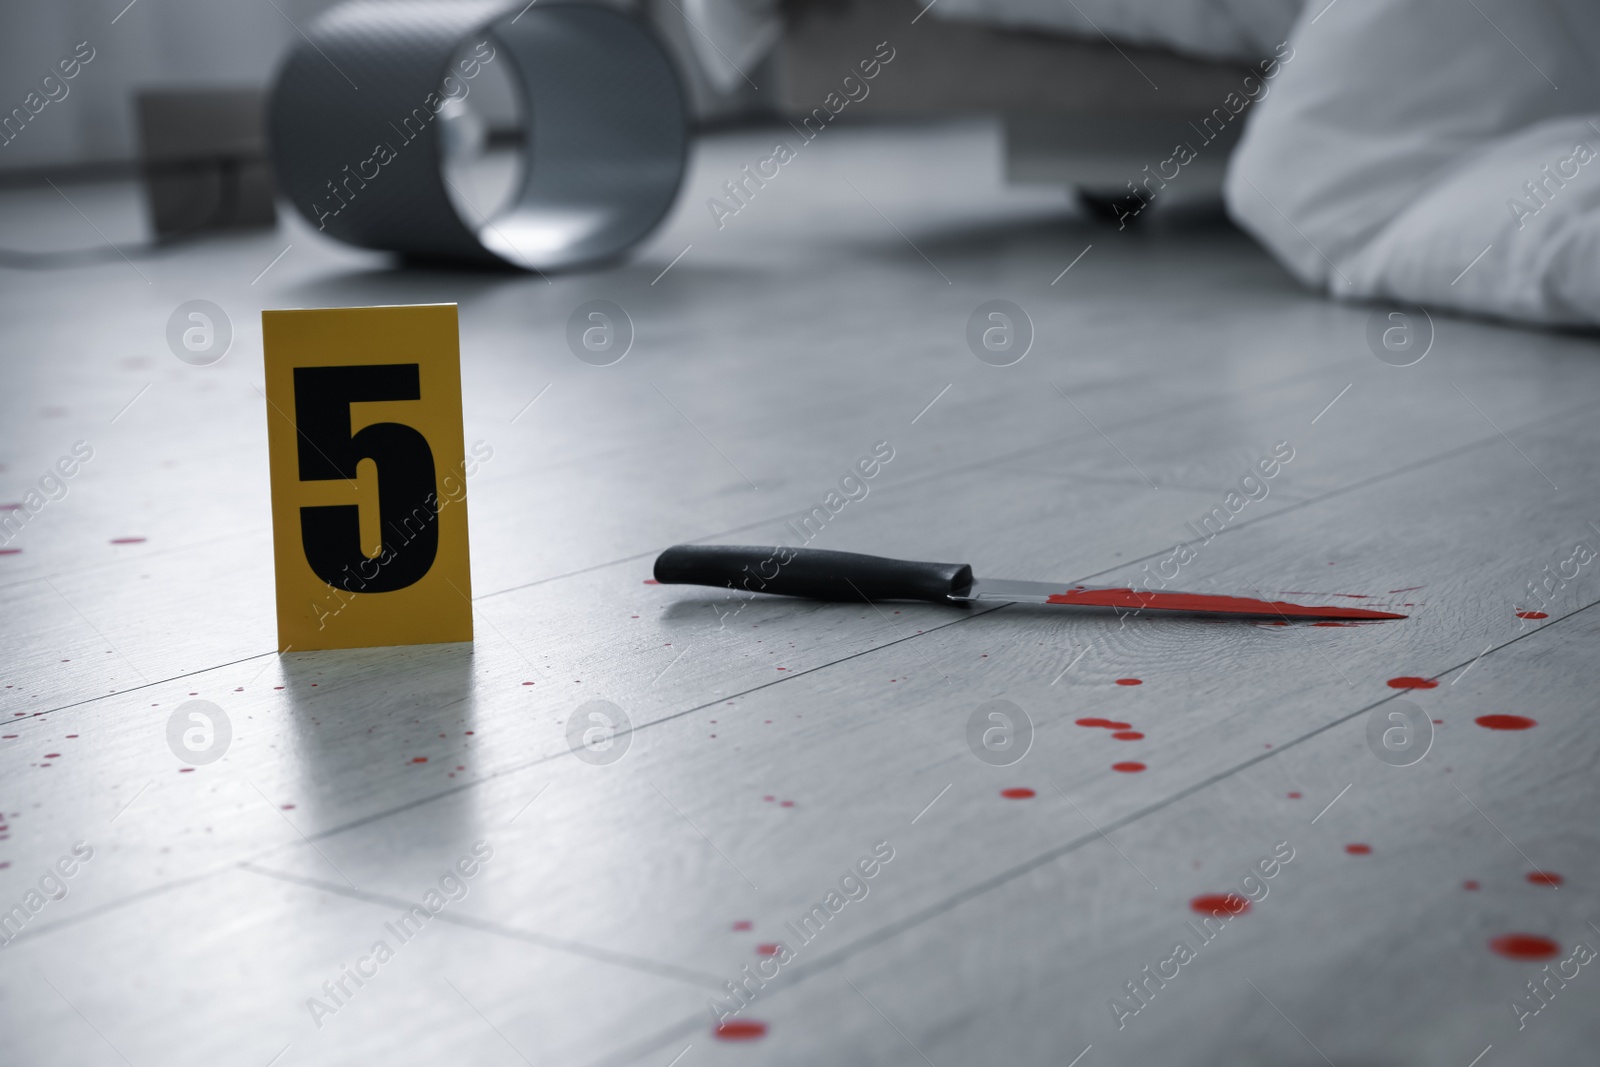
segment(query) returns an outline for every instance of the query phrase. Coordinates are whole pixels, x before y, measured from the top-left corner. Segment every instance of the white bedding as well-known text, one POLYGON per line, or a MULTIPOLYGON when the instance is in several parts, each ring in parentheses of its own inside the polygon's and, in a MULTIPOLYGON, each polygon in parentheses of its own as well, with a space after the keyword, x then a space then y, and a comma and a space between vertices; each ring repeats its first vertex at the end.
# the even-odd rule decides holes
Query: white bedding
POLYGON ((1256 112, 1231 162, 1226 191, 1230 213, 1304 282, 1339 298, 1391 299, 1548 324, 1600 325, 1600 85, 1600 7, 1591 0, 1342 0, 1312 23, 1309 9, 1290 38, 1296 53, 1256 112))
MULTIPOLYGON (((1274 47, 1284 41, 1305 0, 937 0, 925 10, 932 17, 1102 39, 1102 34, 1120 42, 1163 47, 1202 58, 1256 60, 1271 54, 1274 47)), ((704 73, 719 91, 731 91, 781 36, 780 0, 682 0, 691 43, 704 73)))
MULTIPOLYGON (((1286 37, 1291 47, 1271 88, 1249 111, 1243 140, 1231 160, 1225 193, 1230 214, 1305 284, 1341 299, 1390 299, 1546 324, 1600 326, 1600 2, 1593 0, 1263 0, 939 0, 927 11, 934 16, 1155 46, 1209 58, 1253 60, 1273 53, 1286 37)), ((683 0, 703 66, 716 85, 731 86, 781 35, 778 0, 683 0)))
POLYGON ((949 20, 975 21, 1014 28, 1053 32, 1094 39, 1108 37, 1121 43, 1160 47, 1203 58, 1254 61, 1272 55, 1274 47, 1285 41, 1306 0, 938 0, 928 13, 949 20))

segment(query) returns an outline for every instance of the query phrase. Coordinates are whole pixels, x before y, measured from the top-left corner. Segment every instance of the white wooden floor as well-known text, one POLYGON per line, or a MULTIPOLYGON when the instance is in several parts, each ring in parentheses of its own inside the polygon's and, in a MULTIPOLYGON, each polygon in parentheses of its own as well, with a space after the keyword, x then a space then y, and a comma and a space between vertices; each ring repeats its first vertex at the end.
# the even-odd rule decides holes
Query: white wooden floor
MULTIPOLYGON (((1407 369, 1379 363, 1365 344, 1368 311, 1308 297, 1238 233, 1198 223, 1120 232, 1075 223, 1061 191, 1004 189, 988 124, 827 131, 719 231, 704 200, 771 145, 751 132, 704 140, 673 220, 630 264, 565 278, 397 270, 286 221, 278 232, 212 240, 161 258, 2 277, 0 503, 16 503, 80 439, 94 455, 0 557, 0 909, 22 908, 21 933, 0 951, 0 1061, 9 1064, 1043 1064, 1438 1065, 1586 1063, 1600 1037, 1600 969, 1561 961, 1599 945, 1597 563, 1572 564, 1537 621, 1525 588, 1599 540, 1600 352, 1594 340, 1439 317, 1432 351, 1407 369), (459 301, 468 438, 495 450, 470 486, 476 644, 276 655, 258 311, 266 307, 459 301), (1339 628, 1116 617, 1014 607, 984 611, 755 600, 718 628, 716 592, 648 584, 654 553, 677 541, 771 542, 881 439, 895 457, 815 545, 970 564, 983 576, 1126 583, 1157 562, 1279 441, 1295 456, 1172 587, 1402 608, 1406 621, 1339 628), (564 343, 567 315, 591 298, 621 304, 638 332, 631 354, 610 368, 580 363, 564 343), (228 357, 205 368, 174 359, 162 335, 172 309, 199 297, 224 307, 236 334, 228 357), (996 297, 1024 307, 1038 337, 1020 364, 993 368, 967 350, 967 316, 996 297), (1012 700, 1035 727, 1027 757, 997 769, 968 750, 968 717, 989 699, 1012 700), (214 701, 233 725, 226 756, 196 769, 168 749, 168 717, 186 699, 214 701), (591 766, 568 749, 567 718, 597 698, 620 706, 635 728, 621 760, 591 766), (1402 700, 1436 724, 1427 757, 1407 768, 1379 761, 1366 738, 1402 700), (387 928, 477 844, 492 855, 408 942, 387 928), (893 856, 808 944, 789 931, 873 848, 893 856), (718 1035, 708 1005, 781 942, 792 957, 718 1035), (1205 943, 1193 898, 1234 891, 1257 899, 1205 943), (59 883, 46 872, 78 844, 93 855, 59 883), (1480 727, 1485 714, 1536 720, 1523 731, 1480 727), (1276 848, 1274 878, 1242 882, 1276 848), (1128 741, 1078 718, 1127 723, 1128 741), (360 965, 382 939, 394 958, 360 965)), ((131 186, 0 194, 4 244, 54 248, 136 237, 140 215, 131 186)))

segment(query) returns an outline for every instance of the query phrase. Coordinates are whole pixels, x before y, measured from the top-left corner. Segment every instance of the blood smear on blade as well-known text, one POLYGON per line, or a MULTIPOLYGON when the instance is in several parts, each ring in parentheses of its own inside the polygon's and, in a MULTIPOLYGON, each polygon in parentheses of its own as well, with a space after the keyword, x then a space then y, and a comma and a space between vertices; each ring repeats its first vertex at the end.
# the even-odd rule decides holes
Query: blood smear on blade
POLYGON ((1196 612, 1218 612, 1232 614, 1267 616, 1363 619, 1404 619, 1404 615, 1367 609, 1308 605, 1219 595, 1148 592, 1137 592, 1131 588, 1110 589, 1074 589, 1047 597, 1047 603, 1053 604, 1196 612))

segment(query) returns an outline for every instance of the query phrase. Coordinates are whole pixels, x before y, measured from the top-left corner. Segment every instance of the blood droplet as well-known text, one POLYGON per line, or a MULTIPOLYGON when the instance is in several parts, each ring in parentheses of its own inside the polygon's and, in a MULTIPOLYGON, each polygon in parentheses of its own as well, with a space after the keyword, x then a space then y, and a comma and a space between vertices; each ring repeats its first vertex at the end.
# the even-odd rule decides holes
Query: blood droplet
POLYGON ((1126 773, 1136 773, 1145 771, 1147 768, 1145 763, 1134 761, 1127 761, 1113 764, 1112 769, 1119 772, 1126 773))
POLYGON ((1560 950, 1556 942, 1545 936, 1522 933, 1509 933, 1494 938, 1488 943, 1491 950, 1505 957, 1516 959, 1544 959, 1557 956, 1560 950))
POLYGON ((731 1041, 755 1040, 765 1036, 768 1028, 766 1023, 753 1020, 732 1019, 719 1023, 714 1030, 714 1036, 720 1040, 731 1041))
POLYGON ((1537 725, 1536 720, 1523 716, 1511 714, 1490 714, 1477 717, 1474 721, 1479 725, 1486 728, 1496 730, 1510 730, 1514 731, 1525 730, 1537 725))
POLYGON ((1538 620, 1548 618, 1548 614, 1540 611, 1517 611, 1516 617, 1529 620, 1538 620))
POLYGON ((1116 680, 1116 684, 1120 686, 1136 686, 1144 684, 1141 678, 1120 678, 1116 680))
POLYGON ((1365 844, 1353 843, 1345 846, 1345 850, 1348 854, 1355 855, 1366 855, 1371 854, 1372 850, 1371 846, 1365 844))
POLYGON ((1387 684, 1390 688, 1403 689, 1429 689, 1436 688, 1439 683, 1435 680, 1412 676, 1402 676, 1389 679, 1387 684))
POLYGON ((1010 799, 1024 799, 1036 797, 1036 793, 1034 789, 1026 787, 1014 787, 1003 789, 1000 794, 1003 797, 1010 799))
POLYGON ((1556 887, 1561 885, 1564 881, 1563 876, 1558 873, 1534 870, 1527 873, 1526 879, 1530 884, 1556 887))
POLYGON ((1250 901, 1236 893, 1208 894, 1197 896, 1190 901, 1190 908, 1198 914, 1209 916, 1221 914, 1232 915, 1244 914, 1250 911, 1250 901))

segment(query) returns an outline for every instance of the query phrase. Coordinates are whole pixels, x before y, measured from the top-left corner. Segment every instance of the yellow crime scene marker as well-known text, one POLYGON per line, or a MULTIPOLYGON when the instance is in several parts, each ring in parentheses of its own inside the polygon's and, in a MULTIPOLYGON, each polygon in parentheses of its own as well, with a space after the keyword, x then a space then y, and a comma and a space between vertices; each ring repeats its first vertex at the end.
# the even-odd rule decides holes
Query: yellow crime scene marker
POLYGON ((455 304, 262 311, 279 646, 281 651, 471 641, 472 619, 464 442, 457 312, 455 304))

